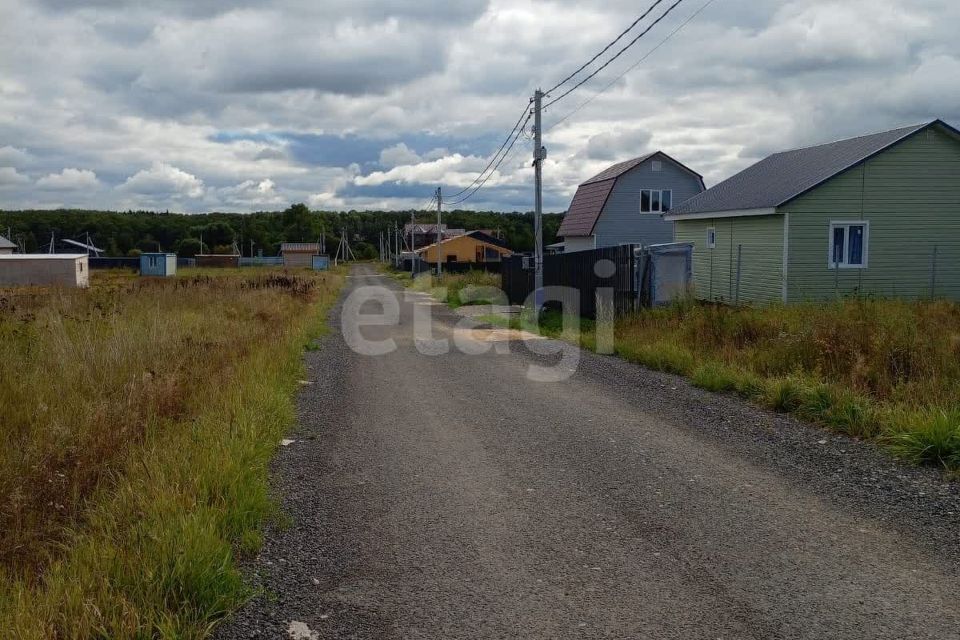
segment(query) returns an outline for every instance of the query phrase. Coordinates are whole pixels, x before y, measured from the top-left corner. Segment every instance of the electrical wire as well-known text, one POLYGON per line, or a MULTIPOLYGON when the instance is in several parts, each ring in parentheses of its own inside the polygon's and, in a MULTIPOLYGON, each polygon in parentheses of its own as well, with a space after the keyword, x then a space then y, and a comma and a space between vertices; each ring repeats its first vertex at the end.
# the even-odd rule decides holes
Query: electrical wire
POLYGON ((711 5, 716 0, 708 0, 703 5, 688 17, 663 39, 634 63, 619 74, 609 83, 592 96, 583 102, 571 111, 545 129, 545 132, 553 129, 561 124, 592 102, 598 97, 612 87, 625 75, 641 64, 666 43, 689 23, 711 5))
POLYGON ((479 181, 495 162, 497 158, 517 131, 518 127, 522 130, 525 123, 524 117, 529 118, 529 108, 524 106, 524 110, 517 122, 508 134, 498 150, 490 159, 486 166, 469 185, 458 192, 450 196, 450 198, 456 198, 470 190, 479 181))
POLYGON ((467 194, 455 200, 444 200, 444 205, 450 206, 460 204, 475 195, 486 183, 509 156, 532 114, 528 113, 519 128, 520 129, 516 129, 506 150, 488 174, 467 194))
POLYGON ((551 88, 544 92, 544 96, 549 96, 549 94, 563 85, 574 77, 595 61, 612 47, 634 28, 638 23, 644 19, 660 4, 665 0, 656 0, 643 14, 634 21, 612 41, 605 46, 602 50, 576 70, 551 88))
POLYGON ((611 58, 574 86, 542 107, 544 110, 567 96, 591 79, 617 59, 651 30, 677 7, 684 0, 676 0, 671 6, 652 23, 619 51, 611 58))

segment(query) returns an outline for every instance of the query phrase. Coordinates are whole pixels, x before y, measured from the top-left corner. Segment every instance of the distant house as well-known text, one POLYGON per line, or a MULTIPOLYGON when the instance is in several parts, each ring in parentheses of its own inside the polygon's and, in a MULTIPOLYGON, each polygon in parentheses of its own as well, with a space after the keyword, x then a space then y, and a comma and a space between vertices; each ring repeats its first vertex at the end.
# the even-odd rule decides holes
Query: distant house
MULTIPOLYGON (((422 247, 437 241, 437 224, 406 223, 403 231, 405 240, 415 249, 418 247, 422 247)), ((465 229, 458 229, 450 228, 445 224, 440 225, 441 234, 444 239, 459 236, 466 233, 465 229)))
POLYGON ((17 248, 17 246, 6 238, 0 235, 0 255, 13 254, 17 248))
POLYGON ((280 252, 283 258, 283 263, 285 267, 292 268, 312 268, 313 260, 313 255, 320 255, 320 243, 291 242, 285 242, 281 244, 280 252))
POLYGON ((853 294, 922 298, 934 295, 960 299, 960 132, 939 119, 928 123, 771 155, 671 211, 667 218, 675 222, 675 239, 694 243, 693 272, 696 296, 708 300, 755 302, 821 300, 853 294))
POLYGON ((571 252, 630 243, 647 245, 671 242, 673 235, 673 223, 663 220, 663 214, 705 189, 702 176, 660 151, 613 165, 580 185, 556 235, 563 238, 564 252, 571 252))
POLYGON ((463 234, 445 239, 439 245, 435 242, 416 251, 425 262, 436 265, 438 258, 444 262, 479 263, 499 262, 513 253, 510 249, 502 240, 481 231, 470 231, 463 234))

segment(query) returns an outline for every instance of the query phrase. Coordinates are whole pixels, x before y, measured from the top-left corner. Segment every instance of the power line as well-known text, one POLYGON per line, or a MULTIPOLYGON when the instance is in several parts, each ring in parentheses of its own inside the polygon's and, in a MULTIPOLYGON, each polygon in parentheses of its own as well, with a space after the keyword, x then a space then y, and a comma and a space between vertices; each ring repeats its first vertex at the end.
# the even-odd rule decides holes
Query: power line
POLYGON ((524 115, 529 119, 528 109, 525 107, 520 117, 517 122, 508 134, 504 141, 485 167, 469 185, 458 192, 451 195, 450 198, 456 198, 470 190, 483 176, 492 165, 514 135, 518 128, 523 129, 522 121, 525 126, 524 115))
POLYGON ((634 21, 612 41, 605 46, 602 50, 576 70, 551 88, 544 92, 544 96, 549 96, 551 92, 560 87, 582 71, 610 49, 637 25, 641 21, 647 17, 656 7, 665 0, 656 0, 643 14, 634 21))
POLYGON ((585 107, 602 94, 612 87, 625 75, 647 60, 650 56, 670 40, 675 35, 713 3, 716 0, 708 0, 702 6, 689 16, 664 38, 634 63, 619 74, 609 83, 592 96, 583 102, 571 111, 552 124, 544 131, 548 131, 558 126, 585 107))
POLYGON ((542 107, 545 109, 567 96, 581 86, 591 79, 617 59, 652 29, 676 8, 684 0, 676 0, 672 5, 651 24, 626 45, 611 58, 574 86, 542 107))
POLYGON ((443 204, 448 206, 462 203, 477 193, 493 175, 496 171, 510 155, 520 135, 532 115, 528 112, 519 129, 516 129, 508 146, 498 162, 493 167, 489 173, 469 193, 458 199, 449 201, 445 200, 443 204))

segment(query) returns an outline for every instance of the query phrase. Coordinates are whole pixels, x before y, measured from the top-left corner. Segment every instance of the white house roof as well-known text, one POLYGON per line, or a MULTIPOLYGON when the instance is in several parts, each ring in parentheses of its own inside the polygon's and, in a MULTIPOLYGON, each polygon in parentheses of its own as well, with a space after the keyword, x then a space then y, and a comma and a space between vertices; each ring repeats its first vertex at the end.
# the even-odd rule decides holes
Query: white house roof
POLYGON ((19 260, 23 261, 44 260, 74 260, 88 257, 87 254, 53 254, 46 253, 42 254, 0 254, 0 260, 19 260))
POLYGON ((9 249, 13 248, 14 250, 18 246, 3 236, 0 236, 0 249, 9 249))

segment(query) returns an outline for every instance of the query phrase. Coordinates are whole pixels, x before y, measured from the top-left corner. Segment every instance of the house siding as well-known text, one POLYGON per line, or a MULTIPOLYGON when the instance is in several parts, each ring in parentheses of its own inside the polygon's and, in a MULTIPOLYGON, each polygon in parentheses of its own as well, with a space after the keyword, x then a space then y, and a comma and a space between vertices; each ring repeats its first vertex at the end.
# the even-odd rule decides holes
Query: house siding
POLYGON ((564 252, 568 253, 596 249, 595 241, 595 237, 591 235, 591 236, 564 237, 564 252))
POLYGON ((766 304, 783 300, 783 275, 784 215, 773 215, 676 221, 675 241, 693 243, 693 276, 694 294, 698 299, 732 303, 766 304), (716 229, 716 248, 707 248, 707 231, 711 228, 716 229), (738 254, 740 279, 739 291, 737 287, 738 254))
POLYGON ((499 261, 501 257, 512 256, 512 251, 483 241, 470 235, 463 235, 444 241, 439 252, 436 244, 430 245, 419 252, 421 257, 428 263, 435 264, 439 255, 440 259, 444 261, 465 262, 477 262, 477 247, 482 248, 483 262, 490 261, 499 261), (496 253, 500 257, 488 259, 489 251, 496 253))
POLYGON ((931 296, 933 252, 936 246, 936 295, 960 300, 960 142, 940 129, 933 128, 921 132, 780 208, 790 213, 789 248, 788 301, 823 300, 846 295, 864 294, 915 299, 931 296), (869 222, 867 265, 865 269, 842 269, 835 271, 829 267, 829 229, 830 221, 864 220, 869 222))
POLYGON ((673 223, 665 220, 658 214, 641 214, 639 208, 641 189, 669 189, 673 191, 673 206, 677 206, 702 191, 702 184, 698 178, 662 156, 654 156, 618 178, 608 198, 594 229, 597 240, 596 247, 613 246, 630 243, 647 245, 671 242, 673 235, 673 223), (653 161, 662 162, 661 171, 653 171, 653 161))

